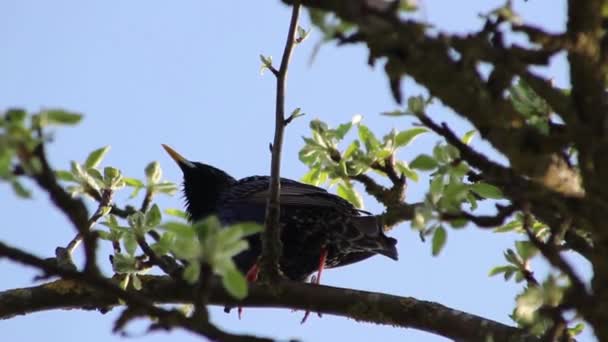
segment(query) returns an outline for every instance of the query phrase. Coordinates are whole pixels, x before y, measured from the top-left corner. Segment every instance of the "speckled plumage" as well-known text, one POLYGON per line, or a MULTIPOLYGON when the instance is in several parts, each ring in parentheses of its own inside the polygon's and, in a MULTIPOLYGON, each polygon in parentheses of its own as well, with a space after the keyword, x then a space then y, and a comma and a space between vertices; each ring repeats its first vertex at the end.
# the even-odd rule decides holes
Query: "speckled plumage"
MULTIPOLYGON (((385 236, 378 217, 370 215, 355 208, 347 201, 321 188, 282 178, 280 195, 283 254, 279 267, 287 278, 298 281, 304 280, 318 268, 322 248, 327 251, 325 268, 332 268, 346 265, 363 260, 378 253, 397 260, 396 240, 385 236)), ((187 204, 186 208, 192 220, 198 220, 210 215, 216 215, 223 224, 251 221, 263 224, 270 177, 264 176, 254 176, 237 180, 221 170, 205 164, 187 161, 173 151, 174 155, 167 149, 184 173, 184 192, 187 204)), ((248 237, 250 248, 235 257, 235 262, 241 271, 246 272, 256 262, 261 250, 260 234, 248 237)))

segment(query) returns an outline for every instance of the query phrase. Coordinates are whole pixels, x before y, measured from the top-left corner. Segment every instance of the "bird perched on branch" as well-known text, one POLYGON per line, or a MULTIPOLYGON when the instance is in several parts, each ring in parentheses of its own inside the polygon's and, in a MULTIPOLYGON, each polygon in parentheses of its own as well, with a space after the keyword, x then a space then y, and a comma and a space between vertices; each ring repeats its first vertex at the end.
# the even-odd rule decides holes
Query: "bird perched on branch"
MULTIPOLYGON (((303 281, 316 271, 315 283, 319 283, 321 272, 324 268, 334 268, 354 263, 378 254, 397 260, 396 240, 386 236, 383 232, 380 218, 355 208, 347 201, 318 187, 301 183, 293 180, 282 178, 280 182, 280 221, 282 228, 281 235, 283 250, 279 265, 282 272, 287 278, 297 281, 303 281)), ((212 166, 187 160, 169 146, 163 145, 164 148, 181 169, 184 176, 183 188, 187 205, 186 209, 193 222, 215 214, 223 225, 241 222, 249 222, 264 223, 266 202, 269 195, 270 176, 254 176, 237 180, 225 172, 212 166)), ((250 248, 235 257, 235 263, 242 272, 247 273, 248 280, 252 281, 257 278, 257 260, 261 253, 261 242, 260 233, 247 238, 250 248)))

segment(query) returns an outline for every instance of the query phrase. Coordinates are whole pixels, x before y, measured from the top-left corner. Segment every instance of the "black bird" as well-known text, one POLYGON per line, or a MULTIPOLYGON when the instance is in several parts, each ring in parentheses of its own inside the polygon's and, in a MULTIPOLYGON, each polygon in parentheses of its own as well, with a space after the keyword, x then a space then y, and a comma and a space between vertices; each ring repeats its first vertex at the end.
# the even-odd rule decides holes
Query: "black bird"
MULTIPOLYGON (((281 178, 280 203, 280 220, 282 227, 283 252, 280 262, 280 269, 287 278, 297 281, 305 280, 318 269, 318 276, 313 280, 318 283, 323 268, 332 268, 351 264, 368 258, 376 254, 381 254, 397 261, 396 240, 386 236, 383 232, 380 218, 355 208, 347 201, 318 187, 301 183, 290 179, 281 178)), ((225 172, 212 166, 187 160, 167 145, 162 145, 171 157, 180 167, 184 176, 183 188, 186 201, 186 209, 192 221, 200 220, 210 215, 217 215, 221 223, 225 225, 241 222, 251 222, 264 223, 266 202, 269 192, 270 176, 254 176, 237 180, 225 172)), ((257 278, 257 260, 261 252, 260 233, 248 237, 249 249, 236 256, 234 260, 238 268, 247 275, 248 280, 252 281, 257 278)))

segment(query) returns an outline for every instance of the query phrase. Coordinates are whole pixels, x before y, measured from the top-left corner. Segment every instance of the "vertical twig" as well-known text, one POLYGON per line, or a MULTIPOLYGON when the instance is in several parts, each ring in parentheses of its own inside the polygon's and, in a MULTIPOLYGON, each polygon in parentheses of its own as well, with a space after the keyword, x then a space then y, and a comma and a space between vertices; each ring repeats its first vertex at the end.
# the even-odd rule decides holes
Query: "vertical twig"
POLYGON ((286 124, 285 115, 285 99, 286 81, 289 62, 295 45, 295 38, 300 9, 300 4, 298 0, 293 5, 289 29, 279 69, 275 70, 271 69, 276 78, 275 128, 274 140, 272 146, 271 179, 266 210, 265 223, 266 228, 262 236, 262 253, 260 263, 262 277, 274 281, 281 278, 280 271, 278 265, 282 251, 280 217, 280 203, 279 199, 280 191, 280 171, 281 153, 284 129, 286 124))

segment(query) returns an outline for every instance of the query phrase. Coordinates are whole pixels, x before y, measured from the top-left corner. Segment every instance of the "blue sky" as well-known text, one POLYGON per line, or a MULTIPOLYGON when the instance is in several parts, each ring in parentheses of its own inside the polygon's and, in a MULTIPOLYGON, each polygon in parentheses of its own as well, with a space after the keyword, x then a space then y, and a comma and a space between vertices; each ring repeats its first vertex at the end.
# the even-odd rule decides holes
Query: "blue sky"
MULTIPOLYGON (((267 148, 273 133, 274 78, 269 74, 259 76, 259 54, 272 55, 277 62, 280 58, 290 11, 278 1, 141 1, 10 0, 0 2, 0 108, 19 106, 32 110, 59 107, 84 113, 87 117, 79 127, 56 130, 54 142, 48 149, 53 166, 66 169, 70 160, 83 160, 91 150, 106 145, 113 146, 103 164, 118 167, 128 176, 141 177, 148 161, 159 160, 167 180, 179 182, 182 175, 161 148, 160 143, 167 143, 187 157, 220 167, 236 177, 269 173, 270 155, 267 148)), ((438 302, 448 306, 510 324, 514 296, 522 286, 486 276, 491 267, 503 263, 502 252, 516 237, 482 232, 472 227, 459 231, 449 231, 448 244, 439 257, 431 257, 429 244, 423 244, 406 223, 389 233, 399 240, 399 263, 379 256, 355 265, 324 273, 323 284, 384 292, 438 302)), ((365 123, 380 136, 392 128, 402 130, 411 126, 411 120, 382 117, 378 113, 398 108, 391 97, 381 66, 367 67, 365 48, 324 45, 311 66, 309 62, 313 46, 321 36, 313 30, 310 39, 296 49, 289 75, 287 111, 299 106, 308 115, 293 122, 286 131, 282 176, 298 179, 307 171, 296 156, 311 119, 319 118, 333 124, 349 121, 354 114, 363 114, 365 123)), ((305 325, 298 324, 302 314, 287 310, 247 309, 242 321, 216 307, 212 311, 213 321, 227 330, 283 338, 297 337, 305 341, 321 341, 338 338, 353 341, 367 341, 371 338, 387 341, 442 341, 446 339, 423 332, 365 324, 326 315, 320 319, 313 315, 305 325)), ((45 194, 35 190, 35 200, 15 200, 6 185, 0 184, 6 210, 0 239, 42 256, 50 256, 57 245, 65 245, 75 233, 64 217, 50 208, 45 194)), ((7 341, 59 340, 66 341, 117 341, 122 339, 110 331, 116 311, 103 315, 95 312, 53 311, 0 322, 0 329, 7 341)), ((482 24, 477 14, 499 6, 499 1, 450 2, 432 0, 422 1, 422 10, 416 15, 444 30, 463 33, 482 24)), ((523 15, 556 32, 564 27, 564 0, 515 1, 523 15)), ((0 289, 29 285, 35 273, 0 259, 0 289)), ((429 135, 416 141, 400 157, 408 160, 434 145, 438 138, 429 135)), ((137 337, 141 341, 199 340, 187 333, 176 331, 137 337)), ((562 87, 569 83, 563 58, 556 58, 547 73, 562 87)), ((421 199, 427 188, 426 177, 408 187, 408 200, 421 199)), ((437 120, 454 120, 453 114, 436 104, 429 113, 437 120)), ((157 198, 164 207, 182 207, 180 196, 157 198)), ((408 80, 403 85, 404 95, 417 95, 423 90, 408 80)), ((367 209, 379 213, 383 209, 366 196, 367 209)), ((546 266, 538 262, 533 265, 540 278, 546 271, 546 266)), ((454 127, 461 133, 469 128, 468 124, 459 120, 454 127)), ((129 330, 139 336, 144 324, 134 324, 129 330)), ((588 265, 575 259, 583 274, 589 275, 588 265)), ((488 145, 475 141, 474 146, 489 152, 488 145)), ((310 27, 304 14, 303 27, 310 27)), ((588 332, 581 340, 592 340, 588 332)))

